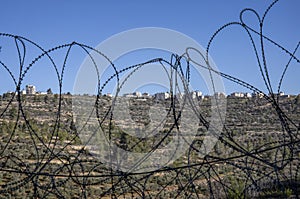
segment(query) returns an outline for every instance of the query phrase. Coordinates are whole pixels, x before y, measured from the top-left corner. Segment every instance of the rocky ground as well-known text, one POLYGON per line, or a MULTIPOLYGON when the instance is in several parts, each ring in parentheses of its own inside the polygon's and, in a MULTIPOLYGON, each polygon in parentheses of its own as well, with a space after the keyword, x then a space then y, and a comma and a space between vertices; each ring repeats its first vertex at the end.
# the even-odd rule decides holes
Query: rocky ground
MULTIPOLYGON (((269 198, 294 197, 299 191, 299 153, 300 95, 275 101, 259 98, 236 98, 228 97, 221 107, 214 106, 214 99, 186 101, 171 100, 159 101, 152 98, 144 98, 118 99, 102 96, 98 99, 94 96, 48 95, 14 96, 7 94, 0 97, 0 186, 0 198, 83 198, 176 198, 205 198, 213 196, 217 198, 269 198), (124 150, 136 153, 145 153, 165 147, 178 135, 187 140, 189 147, 183 155, 171 164, 157 170, 151 170, 137 174, 112 170, 99 159, 99 150, 110 150, 104 147, 94 148, 85 144, 92 131, 98 133, 100 129, 103 133, 101 139, 105 138, 124 150), (218 140, 210 152, 202 156, 205 141, 217 137, 218 140), (222 127, 212 127, 218 119, 222 122, 222 127), (219 119, 218 111, 223 113, 219 119)), ((116 157, 120 161, 132 161, 127 157, 116 157)), ((155 162, 146 166, 153 167, 155 162)))

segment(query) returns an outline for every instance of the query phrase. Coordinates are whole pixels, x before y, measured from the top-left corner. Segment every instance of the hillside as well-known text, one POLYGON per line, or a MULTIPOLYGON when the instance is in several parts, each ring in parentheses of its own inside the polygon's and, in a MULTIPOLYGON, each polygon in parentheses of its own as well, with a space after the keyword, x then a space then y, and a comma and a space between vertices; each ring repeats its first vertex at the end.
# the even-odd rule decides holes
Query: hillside
MULTIPOLYGON (((96 96, 46 95, 31 95, 15 96, 6 93, 0 97, 0 166, 0 198, 101 198, 205 198, 213 196, 217 198, 244 198, 293 197, 300 194, 299 185, 300 181, 299 168, 300 149, 298 128, 300 123, 300 96, 280 99, 276 102, 262 98, 239 98, 227 97, 226 102, 226 117, 224 117, 224 126, 213 149, 204 156, 200 155, 204 140, 215 136, 208 130, 217 118, 211 116, 213 112, 225 108, 212 105, 214 99, 194 100, 192 108, 181 112, 182 102, 167 100, 156 100, 152 98, 120 98, 118 102, 108 96, 101 96, 96 102, 96 96), (85 145, 89 132, 98 132, 100 127, 104 136, 118 147, 134 153, 144 153, 165 147, 178 135, 192 142, 188 142, 189 147, 182 156, 171 164, 157 170, 148 170, 138 173, 127 173, 110 169, 101 159, 101 150, 110 150, 102 146, 94 148, 85 145), (143 136, 143 129, 156 129, 152 126, 159 126, 155 135, 143 136), (92 115, 75 115, 76 111, 88 113, 90 109, 94 111, 92 115), (191 130, 195 130, 195 138, 191 134, 191 130), (128 108, 122 102, 127 102, 128 108), (191 118, 188 124, 186 118, 191 118), (129 134, 133 129, 135 134, 129 134), (92 103, 96 106, 89 107, 92 103)), ((116 157, 120 163, 133 161, 128 156, 116 157)), ((157 162, 149 162, 148 167, 154 169, 157 162)), ((92 142, 103 139, 96 136, 92 142)), ((214 134, 218 131, 212 127, 214 134)))

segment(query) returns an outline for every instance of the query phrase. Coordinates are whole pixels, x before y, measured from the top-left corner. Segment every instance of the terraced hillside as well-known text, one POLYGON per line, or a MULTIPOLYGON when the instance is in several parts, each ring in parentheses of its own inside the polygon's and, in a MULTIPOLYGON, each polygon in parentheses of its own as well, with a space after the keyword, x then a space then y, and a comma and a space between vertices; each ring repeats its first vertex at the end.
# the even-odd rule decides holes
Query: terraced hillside
MULTIPOLYGON (((70 95, 32 95, 14 96, 10 94, 3 94, 0 100, 0 187, 0 198, 149 198, 205 198, 209 197, 224 198, 269 198, 295 197, 299 192, 299 163, 300 153, 298 128, 300 123, 300 96, 278 99, 276 107, 272 101, 262 98, 226 98, 226 118, 224 116, 222 132, 218 132, 217 141, 211 151, 202 156, 205 140, 215 137, 217 129, 211 133, 209 126, 217 119, 212 111, 225 107, 212 106, 213 98, 193 101, 192 109, 183 109, 185 102, 187 106, 192 101, 180 102, 176 100, 156 100, 150 97, 144 98, 113 98, 102 96, 98 99, 94 96, 75 96, 76 100, 70 95), (189 147, 179 159, 161 168, 154 169, 158 162, 163 160, 152 161, 146 166, 153 169, 140 168, 141 172, 124 172, 115 165, 109 165, 102 161, 112 157, 103 157, 108 155, 100 150, 110 151, 108 147, 95 145, 96 141, 104 139, 124 150, 136 153, 147 153, 162 149, 178 136, 184 137, 189 147), (86 143, 91 133, 95 133, 94 141, 86 143), (75 115, 83 111, 87 115, 75 115), (102 137, 96 135, 101 129, 102 137), (195 131, 195 136, 191 135, 191 131, 195 131), (187 123, 186 117, 191 120, 187 123), (196 123, 192 123, 196 117, 196 123)), ((119 163, 133 161, 127 156, 114 156, 117 152, 112 150, 110 154, 119 163)), ((165 150, 161 154, 169 152, 165 150)))

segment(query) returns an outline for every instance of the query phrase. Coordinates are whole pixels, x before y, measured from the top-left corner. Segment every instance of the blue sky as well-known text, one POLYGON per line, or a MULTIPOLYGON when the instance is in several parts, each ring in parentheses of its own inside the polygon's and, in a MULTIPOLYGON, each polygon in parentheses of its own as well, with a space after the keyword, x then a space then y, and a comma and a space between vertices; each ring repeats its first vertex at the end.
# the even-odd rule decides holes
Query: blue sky
MULTIPOLYGON (((168 0, 160 1, 156 0, 152 1, 118 1, 114 0, 106 1, 73 1, 69 0, 63 1, 56 0, 40 1, 1 1, 0 14, 0 32, 23 36, 37 43, 45 49, 49 49, 56 46, 74 41, 94 47, 109 37, 121 32, 135 28, 150 27, 161 27, 178 31, 192 38, 205 48, 213 33, 220 27, 228 22, 239 21, 239 13, 244 8, 253 8, 261 15, 272 0, 254 0, 250 1, 240 0, 230 0, 226 1, 218 0, 203 1, 195 0, 185 2, 168 0)), ((235 76, 248 82, 266 92, 265 86, 261 77, 249 39, 241 27, 233 26, 224 30, 214 41, 211 47, 210 54, 220 71, 235 76)), ((300 16, 299 12, 300 0, 281 0, 274 7, 265 20, 264 33, 290 51, 294 50, 300 39, 300 16)), ((45 67, 46 63, 42 61, 29 71, 24 80, 24 84, 35 84, 38 90, 45 91, 48 87, 57 92, 58 82, 53 69, 45 67)), ((266 42, 266 55, 273 89, 277 90, 278 83, 281 74, 290 57, 283 52, 266 42)), ((85 56, 84 54, 75 49, 70 56, 69 66, 66 68, 63 88, 63 92, 72 92, 77 72, 85 56)), ((0 60, 7 64, 14 74, 18 77, 18 65, 15 47, 12 39, 0 37, 0 45, 2 49, 0 53, 0 60)), ((281 91, 288 93, 300 93, 299 78, 300 70, 299 63, 292 61, 284 79, 281 91)), ((0 93, 13 90, 14 86, 7 73, 0 67, 0 93)), ((241 91, 247 92, 248 90, 224 79, 226 93, 241 91)), ((258 23, 253 14, 245 14, 245 21, 255 29, 259 28, 258 23)), ((27 64, 40 53, 35 50, 33 46, 27 45, 27 64)), ((62 63, 62 50, 53 54, 57 63, 62 63)), ((131 56, 129 63, 136 64, 135 60, 131 56)), ((298 50, 295 55, 300 58, 298 50)), ((195 81, 196 89, 202 90, 201 86, 198 89, 195 81)), ((255 42, 259 40, 256 36, 255 42)))

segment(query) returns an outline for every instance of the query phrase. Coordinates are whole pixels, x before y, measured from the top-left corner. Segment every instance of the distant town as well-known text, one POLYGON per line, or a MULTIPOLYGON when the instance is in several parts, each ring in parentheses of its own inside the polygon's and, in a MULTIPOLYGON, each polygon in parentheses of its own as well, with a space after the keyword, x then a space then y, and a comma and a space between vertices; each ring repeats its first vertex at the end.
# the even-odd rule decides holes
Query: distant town
MULTIPOLYGON (((171 98, 171 93, 169 92, 159 92, 152 95, 148 93, 147 92, 143 93, 136 91, 137 92, 123 94, 122 96, 128 98, 154 98, 160 100, 165 100, 171 98)), ((264 97, 264 93, 256 93, 238 92, 234 92, 228 95, 224 93, 220 92, 216 92, 214 95, 215 97, 220 98, 232 97, 233 98, 262 98, 264 97)), ((52 95, 53 93, 50 87, 47 91, 46 92, 38 91, 36 90, 36 86, 32 85, 26 85, 26 87, 22 90, 19 92, 23 95, 52 95)), ((193 99, 197 99, 199 100, 209 98, 213 96, 211 95, 205 95, 200 91, 190 91, 189 96, 193 99)), ((273 95, 280 98, 289 98, 293 95, 287 94, 283 92, 280 92, 273 95)), ((186 95, 183 93, 176 93, 174 98, 181 99, 186 95)), ((110 97, 114 97, 111 93, 107 93, 102 96, 110 97)), ((7 94, 12 94, 15 92, 12 92, 8 91, 7 94)), ((67 95, 71 95, 70 91, 69 93, 68 91, 67 95)), ((14 94, 18 95, 18 91, 14 94)), ((85 95, 89 95, 87 94, 82 94, 85 95)))

